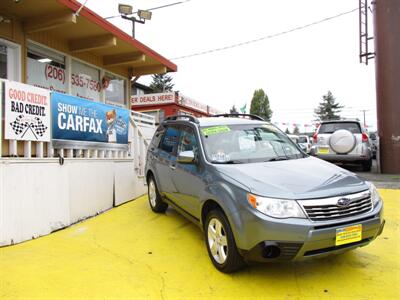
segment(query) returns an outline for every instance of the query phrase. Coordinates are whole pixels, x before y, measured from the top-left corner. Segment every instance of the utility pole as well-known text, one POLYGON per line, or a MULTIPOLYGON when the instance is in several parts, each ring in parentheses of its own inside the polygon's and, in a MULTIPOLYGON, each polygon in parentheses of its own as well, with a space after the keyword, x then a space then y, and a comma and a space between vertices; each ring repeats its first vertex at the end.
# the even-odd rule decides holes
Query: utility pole
POLYGON ((377 105, 378 131, 380 143, 380 151, 381 169, 383 173, 396 174, 400 174, 400 104, 399 100, 400 90, 400 86, 398 80, 400 77, 400 62, 399 58, 400 48, 400 20, 399 16, 400 6, 400 1, 396 0, 374 0, 372 4, 374 16, 374 35, 376 58, 375 62, 376 66, 376 87, 377 105))
POLYGON ((366 116, 365 115, 366 111, 370 111, 368 110, 364 110, 366 109, 360 111, 363 112, 363 122, 365 128, 366 126, 366 116))

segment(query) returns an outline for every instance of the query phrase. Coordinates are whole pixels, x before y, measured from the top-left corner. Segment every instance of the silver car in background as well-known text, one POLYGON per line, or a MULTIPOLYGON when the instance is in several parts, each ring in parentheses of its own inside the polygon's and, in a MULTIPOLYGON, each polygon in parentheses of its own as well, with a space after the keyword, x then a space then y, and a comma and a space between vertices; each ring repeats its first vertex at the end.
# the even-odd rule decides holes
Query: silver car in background
POLYGON ((306 135, 299 135, 298 139, 298 143, 301 148, 308 154, 310 154, 312 145, 310 137, 306 135))
POLYGON ((321 123, 313 137, 313 145, 311 153, 313 155, 324 160, 337 163, 354 163, 361 164, 363 171, 370 171, 372 164, 372 152, 370 139, 366 130, 358 120, 334 120, 330 121, 324 121, 321 123))

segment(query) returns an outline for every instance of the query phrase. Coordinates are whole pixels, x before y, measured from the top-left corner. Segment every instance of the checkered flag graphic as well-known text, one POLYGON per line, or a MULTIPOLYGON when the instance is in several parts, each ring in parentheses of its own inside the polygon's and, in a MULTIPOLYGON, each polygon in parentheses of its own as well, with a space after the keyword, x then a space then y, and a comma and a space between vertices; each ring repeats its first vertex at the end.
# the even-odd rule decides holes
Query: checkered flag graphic
POLYGON ((42 137, 46 131, 47 129, 47 125, 46 127, 40 119, 41 118, 35 117, 34 119, 36 122, 36 124, 32 124, 30 125, 33 130, 34 130, 36 134, 42 137))
POLYGON ((16 135, 18 135, 22 133, 28 126, 29 128, 29 123, 25 121, 23 121, 24 115, 20 115, 15 119, 16 120, 10 123, 10 124, 12 128, 16 135))

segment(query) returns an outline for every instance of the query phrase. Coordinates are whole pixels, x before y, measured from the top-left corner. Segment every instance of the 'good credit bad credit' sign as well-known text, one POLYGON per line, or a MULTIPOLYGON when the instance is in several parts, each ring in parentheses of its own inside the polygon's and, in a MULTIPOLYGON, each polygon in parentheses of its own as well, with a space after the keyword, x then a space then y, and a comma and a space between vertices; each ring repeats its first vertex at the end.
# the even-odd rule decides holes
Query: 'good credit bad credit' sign
POLYGON ((52 137, 56 140, 66 140, 75 141, 96 142, 109 143, 128 144, 129 113, 128 110, 100 103, 89 101, 76 97, 58 93, 52 93, 52 137))
POLYGON ((37 141, 50 142, 50 94, 48 90, 43 89, 29 85, 23 84, 18 82, 6 81, 5 84, 5 138, 7 139, 31 141, 37 141))
POLYGON ((175 102, 175 95, 174 91, 169 93, 163 93, 149 94, 133 96, 131 98, 131 103, 133 106, 150 105, 160 104, 167 103, 171 103, 175 102))

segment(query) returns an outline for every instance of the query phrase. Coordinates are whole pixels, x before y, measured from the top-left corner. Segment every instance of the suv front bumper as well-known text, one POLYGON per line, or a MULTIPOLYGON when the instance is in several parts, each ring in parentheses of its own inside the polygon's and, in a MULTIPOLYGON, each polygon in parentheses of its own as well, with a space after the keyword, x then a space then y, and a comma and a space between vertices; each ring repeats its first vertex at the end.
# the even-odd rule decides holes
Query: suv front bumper
POLYGON ((310 258, 328 256, 326 255, 336 254, 367 245, 382 233, 385 223, 383 216, 383 205, 381 201, 378 206, 369 213, 355 217, 350 220, 346 219, 340 219, 333 222, 313 222, 307 219, 304 219, 296 224, 280 224, 282 220, 275 221, 265 220, 261 222, 256 230, 256 237, 254 237, 254 224, 250 226, 253 233, 252 241, 259 240, 248 249, 239 249, 240 253, 247 261, 264 262, 298 260, 304 260, 310 258), (347 227, 362 224, 362 234, 361 241, 351 243, 338 246, 335 245, 336 235, 336 229, 347 227))

